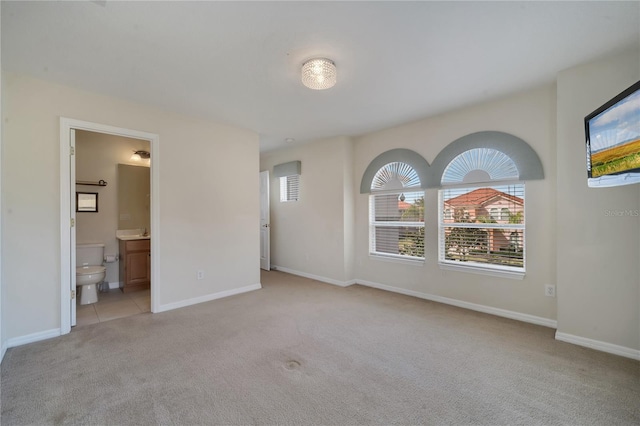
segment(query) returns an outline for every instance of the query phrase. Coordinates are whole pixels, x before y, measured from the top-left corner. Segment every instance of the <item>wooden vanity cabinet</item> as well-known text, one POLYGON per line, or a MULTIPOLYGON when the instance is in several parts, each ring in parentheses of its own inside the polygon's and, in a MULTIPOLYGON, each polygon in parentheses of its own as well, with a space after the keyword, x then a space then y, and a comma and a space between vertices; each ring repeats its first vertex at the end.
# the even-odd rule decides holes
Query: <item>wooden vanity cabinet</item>
POLYGON ((142 239, 140 240, 120 240, 119 246, 120 258, 119 270, 120 280, 120 287, 123 292, 137 291, 150 288, 151 263, 150 246, 150 239, 142 239))

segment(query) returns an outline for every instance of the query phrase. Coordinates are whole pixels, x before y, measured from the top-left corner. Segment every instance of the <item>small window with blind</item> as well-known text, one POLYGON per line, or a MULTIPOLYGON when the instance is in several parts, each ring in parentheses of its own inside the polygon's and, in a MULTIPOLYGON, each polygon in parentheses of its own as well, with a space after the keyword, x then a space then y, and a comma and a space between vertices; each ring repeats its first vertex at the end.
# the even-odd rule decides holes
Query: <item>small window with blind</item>
POLYGON ((518 171, 513 161, 502 152, 487 148, 477 148, 462 153, 451 161, 443 173, 442 188, 439 192, 439 262, 441 266, 451 266, 456 269, 463 268, 470 272, 487 273, 491 275, 522 277, 525 271, 525 184, 517 181, 518 171))
POLYGON ((299 197, 299 181, 300 175, 292 175, 290 176, 286 176, 280 177, 280 201, 285 202, 298 201, 299 197))
POLYGON ((424 192, 420 186, 420 180, 415 170, 409 165, 399 162, 392 162, 379 169, 372 182, 369 208, 370 214, 370 255, 391 259, 424 260, 424 192))

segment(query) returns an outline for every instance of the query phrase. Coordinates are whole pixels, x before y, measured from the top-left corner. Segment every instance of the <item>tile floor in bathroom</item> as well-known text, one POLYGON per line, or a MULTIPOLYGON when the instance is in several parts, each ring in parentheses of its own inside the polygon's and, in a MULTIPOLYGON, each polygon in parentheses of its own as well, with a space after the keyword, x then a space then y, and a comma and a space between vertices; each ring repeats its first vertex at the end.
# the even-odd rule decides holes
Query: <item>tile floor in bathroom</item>
POLYGON ((98 302, 93 304, 85 305, 77 304, 76 313, 76 325, 77 327, 111 320, 139 314, 141 313, 150 312, 150 290, 146 290, 134 292, 124 293, 119 289, 111 289, 107 292, 102 292, 98 293, 98 302))

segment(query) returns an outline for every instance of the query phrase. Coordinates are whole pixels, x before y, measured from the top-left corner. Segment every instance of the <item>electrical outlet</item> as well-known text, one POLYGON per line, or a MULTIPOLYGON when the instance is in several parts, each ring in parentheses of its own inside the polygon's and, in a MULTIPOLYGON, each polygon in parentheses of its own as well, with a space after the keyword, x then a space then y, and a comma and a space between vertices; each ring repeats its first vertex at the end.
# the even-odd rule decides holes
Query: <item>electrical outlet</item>
POLYGON ((548 285, 545 285, 545 296, 551 297, 555 297, 556 290, 555 285, 550 284, 546 284, 548 285))
POLYGON ((197 279, 200 280, 204 279, 204 271, 202 270, 198 270, 196 274, 197 279))

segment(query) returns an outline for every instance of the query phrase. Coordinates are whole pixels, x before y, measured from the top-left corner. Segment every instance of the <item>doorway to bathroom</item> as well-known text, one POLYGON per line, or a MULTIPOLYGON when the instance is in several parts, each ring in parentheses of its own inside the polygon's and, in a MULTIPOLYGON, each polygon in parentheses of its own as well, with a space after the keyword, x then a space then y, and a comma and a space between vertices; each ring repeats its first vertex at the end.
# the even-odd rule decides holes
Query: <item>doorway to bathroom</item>
POLYGON ((71 325, 82 326, 138 314, 150 311, 150 163, 150 141, 76 129, 75 133, 76 209, 76 271, 81 271, 76 274, 76 322, 71 325), (82 196, 89 196, 92 203, 88 206, 81 205, 82 196), (94 263, 105 273, 91 275, 94 263), (80 284, 88 282, 98 282, 91 288, 80 284), (86 257, 86 253, 99 254, 92 260, 86 257), (130 246, 137 248, 133 252, 126 250, 130 246), (95 277, 88 280, 87 275, 95 277))
MULTIPOLYGON (((157 283, 159 229, 158 186, 159 174, 158 165, 158 135, 144 132, 65 118, 60 118, 61 206, 61 334, 67 334, 77 322, 78 315, 76 300, 76 247, 78 243, 98 243, 104 245, 105 271, 106 284, 102 284, 102 307, 100 301, 89 308, 83 305, 81 315, 85 324, 122 316, 127 312, 133 314, 146 311, 156 312, 158 304, 157 283), (147 247, 147 260, 145 272, 150 288, 146 290, 140 286, 131 289, 143 291, 121 292, 122 283, 119 265, 123 261, 120 242, 134 239, 147 247), (147 182, 138 195, 128 191, 125 197, 132 197, 138 205, 124 206, 124 200, 118 200, 118 164, 133 168, 136 175, 146 170, 147 182), (127 236, 116 237, 117 231, 127 231, 127 236), (79 155, 83 157, 80 167, 76 161, 79 155)), ((132 182, 130 187, 140 186, 132 182)), ((144 269, 137 266, 137 271, 144 269)))

